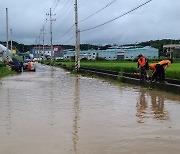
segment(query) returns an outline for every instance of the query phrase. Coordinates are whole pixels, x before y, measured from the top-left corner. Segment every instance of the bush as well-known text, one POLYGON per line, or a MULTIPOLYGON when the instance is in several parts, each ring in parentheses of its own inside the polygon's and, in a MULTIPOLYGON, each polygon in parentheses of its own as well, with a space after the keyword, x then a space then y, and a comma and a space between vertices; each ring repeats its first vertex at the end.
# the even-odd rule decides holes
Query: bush
POLYGON ((0 67, 0 78, 5 77, 9 75, 15 74, 16 73, 10 70, 6 67, 0 67))
POLYGON ((0 68, 5 67, 5 64, 2 62, 0 62, 0 68))

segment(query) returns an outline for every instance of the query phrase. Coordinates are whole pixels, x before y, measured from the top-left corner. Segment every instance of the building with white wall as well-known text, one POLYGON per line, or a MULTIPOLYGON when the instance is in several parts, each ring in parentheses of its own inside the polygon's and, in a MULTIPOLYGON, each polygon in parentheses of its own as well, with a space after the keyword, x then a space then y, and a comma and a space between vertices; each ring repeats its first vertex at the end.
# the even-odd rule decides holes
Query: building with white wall
MULTIPOLYGON (((104 50, 94 50, 80 51, 80 59, 84 59, 83 58, 90 60, 102 59, 109 60, 131 60, 136 59, 139 54, 141 54, 145 56, 146 58, 151 59, 158 59, 159 55, 159 50, 148 46, 144 47, 138 47, 140 48, 132 47, 127 47, 115 48, 104 50)), ((66 52, 63 57, 66 61, 67 60, 73 59, 73 58, 75 55, 75 51, 66 51, 66 52)))

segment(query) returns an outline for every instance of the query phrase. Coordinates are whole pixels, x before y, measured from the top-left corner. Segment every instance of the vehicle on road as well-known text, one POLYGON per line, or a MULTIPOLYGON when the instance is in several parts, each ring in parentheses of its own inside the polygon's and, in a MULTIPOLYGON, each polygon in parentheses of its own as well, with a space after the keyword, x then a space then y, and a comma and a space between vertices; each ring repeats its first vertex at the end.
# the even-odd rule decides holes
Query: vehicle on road
POLYGON ((23 70, 34 71, 36 71, 36 62, 35 62, 30 59, 25 59, 23 63, 23 70))

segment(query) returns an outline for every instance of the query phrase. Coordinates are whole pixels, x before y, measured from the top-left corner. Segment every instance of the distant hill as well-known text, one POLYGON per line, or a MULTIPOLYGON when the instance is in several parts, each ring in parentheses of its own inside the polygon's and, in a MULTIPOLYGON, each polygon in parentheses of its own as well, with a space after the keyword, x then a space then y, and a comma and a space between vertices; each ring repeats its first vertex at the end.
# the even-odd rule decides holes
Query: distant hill
MULTIPOLYGON (((28 45, 20 44, 14 41, 12 41, 13 50, 14 49, 15 49, 19 52, 23 53, 24 52, 30 51, 33 47, 33 45, 28 45)), ((11 47, 11 42, 9 40, 8 44, 10 50, 11 47)), ((4 45, 5 46, 6 46, 6 42, 0 42, 0 44, 4 45)))
MULTIPOLYGON (((163 45, 172 44, 179 44, 180 42, 180 40, 164 39, 160 40, 153 40, 142 42, 138 44, 127 44, 122 46, 149 46, 159 49, 160 53, 161 56, 163 53, 163 45)), ((81 44, 80 46, 81 50, 89 50, 91 49, 96 50, 100 49, 98 50, 105 50, 109 48, 115 46, 113 45, 104 45, 104 46, 88 44, 81 44)), ((28 45, 20 44, 14 41, 13 42, 13 47, 17 50, 22 53, 25 52, 26 52, 32 49, 34 45, 28 45)), ((60 45, 65 49, 74 49, 76 48, 72 45, 60 45)), ((6 42, 0 42, 2 44, 6 46, 6 42)), ((10 40, 9 42, 9 49, 10 47, 10 40)))
POLYGON ((149 46, 159 49, 160 52, 164 51, 163 50, 163 45, 172 44, 179 44, 180 42, 180 40, 174 40, 168 39, 165 39, 161 40, 153 40, 140 43, 138 44, 144 46, 149 46))

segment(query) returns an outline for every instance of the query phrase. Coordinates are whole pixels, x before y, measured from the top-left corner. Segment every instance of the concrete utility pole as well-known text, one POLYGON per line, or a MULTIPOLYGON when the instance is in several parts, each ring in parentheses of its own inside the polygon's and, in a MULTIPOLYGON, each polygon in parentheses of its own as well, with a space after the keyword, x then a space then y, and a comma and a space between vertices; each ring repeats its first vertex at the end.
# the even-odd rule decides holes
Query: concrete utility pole
POLYGON ((38 38, 39 40, 39 48, 38 57, 40 62, 41 55, 40 46, 40 41, 41 43, 40 38, 41 40, 40 34, 38 38))
POLYGON ((7 38, 6 43, 6 49, 7 47, 6 56, 7 60, 9 63, 9 58, 8 45, 8 30, 9 32, 8 25, 8 8, 6 8, 6 34, 7 38))
POLYGON ((80 30, 78 30, 78 50, 77 48, 78 54, 77 53, 78 57, 77 55, 78 58, 78 71, 80 67, 80 30))
POLYGON ((53 49, 52 36, 52 18, 51 7, 50 10, 50 34, 51 48, 51 62, 53 59, 53 49))
POLYGON ((38 37, 36 37, 36 41, 35 42, 36 46, 35 49, 36 47, 35 53, 37 56, 38 52, 38 37))
POLYGON ((10 29, 11 35, 11 53, 12 51, 12 29, 10 29))
POLYGON ((78 73, 80 67, 79 52, 80 37, 79 35, 80 31, 78 29, 78 7, 77 0, 75 0, 75 30, 76 38, 75 51, 76 51, 75 58, 75 68, 78 73))
POLYGON ((41 29, 41 30, 43 37, 43 60, 45 57, 44 44, 44 41, 45 29, 43 24, 43 29, 41 29))
MULTIPOLYGON (((50 35, 51 49, 51 62, 52 62, 54 55, 54 54, 53 50, 54 52, 53 48, 52 35, 52 21, 55 21, 55 19, 52 19, 52 12, 50 7, 50 13, 46 14, 47 15, 51 16, 50 17, 50 21, 49 19, 50 23, 50 35)), ((55 14, 54 13, 54 15, 55 15, 55 14)), ((47 19, 46 18, 46 20, 47 20, 47 19)))

